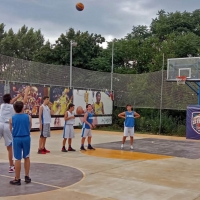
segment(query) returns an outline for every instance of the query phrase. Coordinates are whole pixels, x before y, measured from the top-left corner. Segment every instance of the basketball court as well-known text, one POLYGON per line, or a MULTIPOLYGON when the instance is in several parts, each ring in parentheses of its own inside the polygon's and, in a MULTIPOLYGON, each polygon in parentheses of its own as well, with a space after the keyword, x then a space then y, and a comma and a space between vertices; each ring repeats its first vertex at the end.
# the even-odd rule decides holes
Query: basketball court
POLYGON ((1 152, 0 155, 1 159, 0 178, 0 199, 7 200, 18 199, 23 200, 28 199, 32 200, 37 199, 42 199, 99 200, 108 199, 131 200, 135 199, 140 200, 159 200, 164 199, 175 200, 179 199, 184 200, 200 200, 200 142, 193 140, 187 140, 183 138, 165 136, 145 135, 136 134, 136 138, 133 151, 129 150, 128 140, 123 151, 120 148, 122 133, 117 132, 93 131, 93 143, 97 150, 93 151, 80 152, 81 130, 76 129, 75 139, 73 141, 73 147, 78 151, 74 152, 61 153, 62 135, 62 130, 56 131, 52 131, 52 135, 47 142, 47 148, 52 151, 50 154, 42 155, 37 154, 39 132, 32 132, 31 163, 31 171, 30 176, 33 181, 29 184, 24 184, 24 170, 22 165, 22 186, 13 186, 8 183, 14 176, 14 174, 8 174, 7 152, 2 139, 0 143, 1 152))

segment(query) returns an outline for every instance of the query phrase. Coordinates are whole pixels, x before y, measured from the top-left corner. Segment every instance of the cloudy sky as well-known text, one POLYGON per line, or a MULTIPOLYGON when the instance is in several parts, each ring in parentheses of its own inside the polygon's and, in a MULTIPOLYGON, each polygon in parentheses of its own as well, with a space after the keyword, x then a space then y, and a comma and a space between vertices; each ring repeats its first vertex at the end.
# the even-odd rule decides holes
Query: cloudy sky
POLYGON ((25 24, 26 26, 41 30, 46 40, 49 39, 52 43, 63 33, 71 27, 76 30, 87 31, 100 34, 105 37, 108 42, 113 38, 121 38, 131 31, 133 25, 150 25, 152 18, 155 18, 157 11, 163 9, 168 12, 181 11, 193 11, 196 9, 200 9, 200 0, 80 0, 85 6, 84 11, 80 12, 75 9, 75 6, 78 0, 1 0, 0 9, 0 23, 6 24, 6 30, 12 27, 15 32, 25 24))

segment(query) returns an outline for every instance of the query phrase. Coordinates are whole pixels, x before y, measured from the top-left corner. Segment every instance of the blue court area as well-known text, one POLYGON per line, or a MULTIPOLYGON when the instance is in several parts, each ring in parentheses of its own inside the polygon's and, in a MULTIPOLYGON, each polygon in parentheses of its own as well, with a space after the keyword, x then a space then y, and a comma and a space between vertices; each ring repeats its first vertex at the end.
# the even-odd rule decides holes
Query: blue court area
MULTIPOLYGON (((176 157, 191 159, 199 159, 200 157, 200 143, 191 141, 170 140, 163 139, 149 138, 145 138, 143 139, 139 139, 135 140, 134 144, 134 148, 133 152, 139 152, 151 154, 155 154, 171 156, 176 157)), ((112 149, 119 150, 120 144, 121 146, 121 141, 117 141, 119 142, 115 142, 105 143, 96 145, 94 146, 98 148, 112 149)), ((124 151, 130 151, 130 146, 128 142, 127 142, 124 148, 124 151)))
POLYGON ((0 197, 12 196, 25 195, 38 193, 50 191, 63 188, 74 184, 80 181, 83 177, 84 176, 82 172, 76 169, 71 167, 53 164, 39 163, 32 163, 31 166, 31 176, 32 182, 28 184, 27 185, 24 181, 24 174, 22 169, 21 179, 22 178, 21 182, 21 186, 14 186, 9 184, 9 181, 13 179, 12 174, 8 174, 7 172, 8 164, 6 163, 0 163, 0 197))

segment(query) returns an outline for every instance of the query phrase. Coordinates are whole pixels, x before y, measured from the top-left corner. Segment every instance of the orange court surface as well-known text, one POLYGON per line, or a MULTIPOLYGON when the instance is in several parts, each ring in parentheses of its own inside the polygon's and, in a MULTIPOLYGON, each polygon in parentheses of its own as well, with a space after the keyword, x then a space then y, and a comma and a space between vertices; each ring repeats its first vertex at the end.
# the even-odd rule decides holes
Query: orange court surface
POLYGON ((124 150, 120 150, 122 136, 123 134, 119 132, 113 132, 94 130, 93 133, 92 144, 96 149, 95 151, 91 150, 84 152, 80 151, 81 133, 81 129, 75 129, 75 137, 72 142, 72 146, 77 152, 61 152, 62 144, 62 130, 51 131, 51 137, 47 139, 47 143, 46 148, 51 151, 48 155, 37 154, 39 136, 39 132, 31 132, 32 143, 31 150, 31 169, 30 176, 33 181, 29 184, 24 184, 24 170, 22 164, 21 175, 22 182, 21 186, 13 186, 8 183, 15 175, 8 172, 7 152, 2 138, 0 144, 1 151, 0 154, 0 200, 10 200, 14 199, 27 200, 45 199, 52 200, 111 200, 200 200, 200 141, 188 140, 184 138, 164 136, 140 134, 135 134, 134 149, 130 150, 129 140, 127 140, 124 150))

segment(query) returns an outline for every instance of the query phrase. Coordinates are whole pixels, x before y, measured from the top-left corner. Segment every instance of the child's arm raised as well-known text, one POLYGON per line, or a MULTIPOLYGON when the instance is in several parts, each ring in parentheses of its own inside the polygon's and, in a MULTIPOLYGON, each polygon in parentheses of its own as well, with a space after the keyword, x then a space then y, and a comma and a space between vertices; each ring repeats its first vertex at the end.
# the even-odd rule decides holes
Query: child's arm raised
POLYGON ((18 94, 17 96, 13 98, 10 102, 10 104, 14 104, 14 101, 15 103, 20 96, 21 98, 21 94, 18 94))

